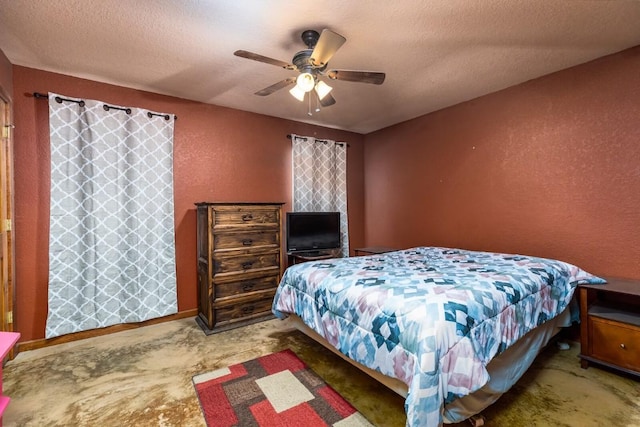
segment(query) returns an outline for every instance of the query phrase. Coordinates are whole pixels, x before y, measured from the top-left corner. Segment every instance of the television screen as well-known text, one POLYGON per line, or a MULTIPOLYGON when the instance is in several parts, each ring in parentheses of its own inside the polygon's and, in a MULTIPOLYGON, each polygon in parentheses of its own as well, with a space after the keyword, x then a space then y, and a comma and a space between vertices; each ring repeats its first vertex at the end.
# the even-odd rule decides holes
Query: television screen
POLYGON ((286 218, 286 236, 287 252, 316 252, 322 250, 341 248, 340 217, 340 212, 288 212, 286 218))

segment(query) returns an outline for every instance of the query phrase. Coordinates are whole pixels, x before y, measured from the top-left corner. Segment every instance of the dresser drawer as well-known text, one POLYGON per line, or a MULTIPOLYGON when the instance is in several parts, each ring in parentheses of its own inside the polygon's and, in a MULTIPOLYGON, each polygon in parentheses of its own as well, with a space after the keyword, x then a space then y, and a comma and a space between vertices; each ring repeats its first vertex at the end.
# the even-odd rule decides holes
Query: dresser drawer
POLYGON ((280 248, 279 233, 277 229, 272 230, 258 231, 240 231, 232 233, 215 233, 213 239, 213 248, 214 252, 219 251, 231 250, 241 248, 265 247, 267 246, 280 248))
POLYGON ((640 371, 640 327, 594 316, 589 316, 589 325, 591 336, 591 355, 596 358, 616 365, 622 367, 636 371, 640 371))
POLYGON ((264 317, 272 314, 272 310, 273 298, 276 291, 274 288, 272 291, 261 294, 258 298, 251 300, 242 299, 239 303, 230 303, 231 299, 224 304, 214 303, 213 315, 215 320, 215 324, 220 327, 226 324, 240 321, 255 317, 264 317))
POLYGON ((215 299, 217 301, 224 298, 228 298, 253 292, 263 291, 269 289, 275 289, 278 285, 278 274, 269 276, 247 279, 225 283, 216 284, 214 285, 215 299))
POLYGON ((215 230, 219 228, 244 226, 248 227, 257 226, 271 226, 278 229, 280 222, 280 210, 278 206, 256 206, 251 205, 247 206, 215 206, 213 209, 214 213, 211 226, 215 230))
POLYGON ((238 254, 239 253, 220 255, 215 255, 213 261, 213 272, 214 276, 219 274, 249 272, 256 270, 261 270, 269 268, 273 268, 279 271, 280 265, 280 254, 278 250, 257 253, 253 252, 238 254))

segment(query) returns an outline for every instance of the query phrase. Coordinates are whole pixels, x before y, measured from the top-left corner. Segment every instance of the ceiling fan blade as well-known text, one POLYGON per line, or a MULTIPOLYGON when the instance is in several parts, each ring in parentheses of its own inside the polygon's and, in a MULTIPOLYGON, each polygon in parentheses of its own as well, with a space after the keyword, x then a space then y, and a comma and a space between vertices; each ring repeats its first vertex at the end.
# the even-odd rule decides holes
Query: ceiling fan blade
POLYGON ((338 70, 329 70, 325 75, 331 79, 354 82, 359 82, 379 85, 383 83, 386 77, 385 73, 380 72, 360 71, 338 70))
POLYGON ((282 61, 261 55, 243 50, 238 50, 234 52, 235 57, 236 56, 261 62, 273 65, 287 69, 292 70, 296 70, 296 66, 282 61))
POLYGON ((266 96, 271 94, 276 91, 281 89, 296 82, 296 78, 292 77, 287 79, 286 79, 276 83, 255 93, 255 95, 262 96, 266 96))
POLYGON ((319 101, 321 105, 321 106, 326 107, 330 106, 336 103, 336 101, 331 94, 327 94, 321 99, 319 101))
POLYGON ((314 48, 309 61, 316 67, 321 67, 325 66, 338 49, 346 42, 346 38, 339 34, 327 29, 324 29, 321 34, 314 48))

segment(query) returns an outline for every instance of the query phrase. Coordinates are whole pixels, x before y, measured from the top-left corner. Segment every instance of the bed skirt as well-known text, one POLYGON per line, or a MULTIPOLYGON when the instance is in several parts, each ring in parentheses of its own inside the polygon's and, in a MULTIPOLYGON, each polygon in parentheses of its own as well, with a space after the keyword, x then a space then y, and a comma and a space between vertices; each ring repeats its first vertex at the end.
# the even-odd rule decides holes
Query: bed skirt
MULTIPOLYGON (((571 322, 570 308, 567 308, 564 312, 533 330, 529 332, 508 349, 494 358, 487 366, 490 377, 490 381, 477 391, 445 405, 444 409, 443 420, 445 424, 459 423, 474 415, 478 414, 493 403, 516 383, 531 365, 539 353, 560 330, 564 327, 570 326, 571 322)), ((403 397, 407 396, 408 388, 405 383, 397 379, 382 374, 350 359, 340 352, 319 334, 306 325, 297 315, 289 314, 286 320, 291 325, 369 375, 403 397)))

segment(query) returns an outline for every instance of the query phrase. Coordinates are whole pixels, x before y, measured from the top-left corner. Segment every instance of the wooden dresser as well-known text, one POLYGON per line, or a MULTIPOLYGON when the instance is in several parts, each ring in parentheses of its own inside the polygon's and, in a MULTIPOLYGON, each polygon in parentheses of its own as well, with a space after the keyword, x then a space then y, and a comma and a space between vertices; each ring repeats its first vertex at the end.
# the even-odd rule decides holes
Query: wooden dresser
POLYGON ((610 367, 634 375, 640 376, 640 280, 632 280, 607 278, 607 284, 597 285, 580 285, 581 349, 580 357, 582 367, 587 368, 591 362, 610 367))
POLYGON ((198 317, 195 319, 207 334, 213 333, 245 325, 273 317, 271 310, 273 298, 281 277, 283 257, 282 246, 282 203, 216 203, 202 202, 196 204, 197 220, 198 317))

